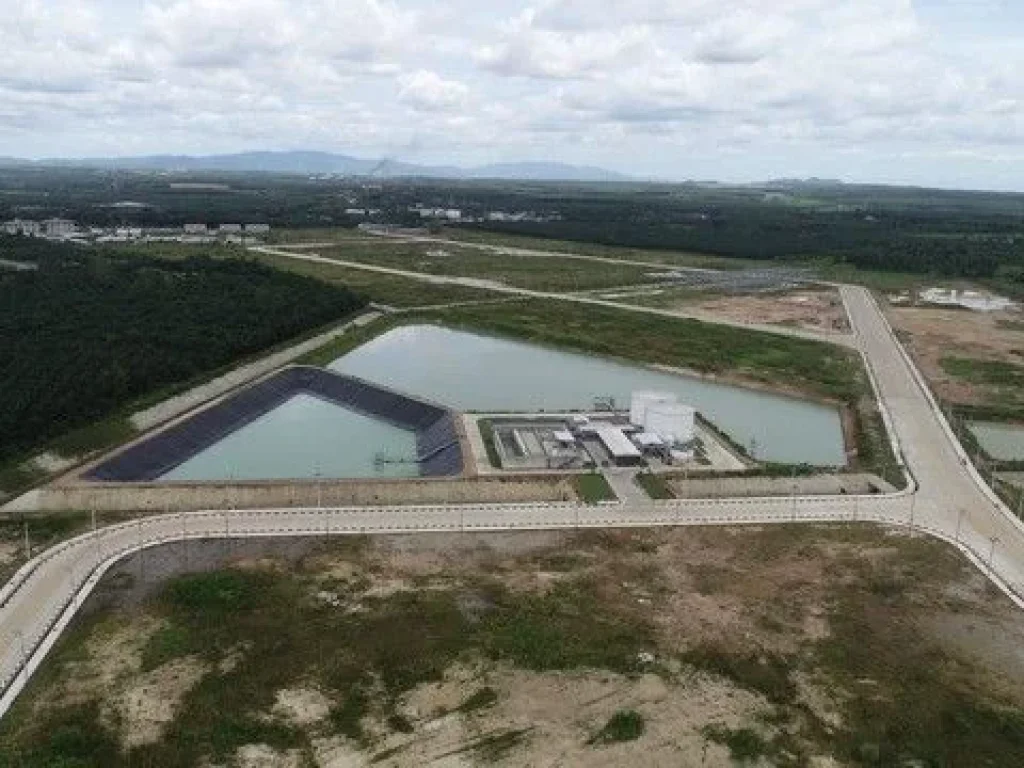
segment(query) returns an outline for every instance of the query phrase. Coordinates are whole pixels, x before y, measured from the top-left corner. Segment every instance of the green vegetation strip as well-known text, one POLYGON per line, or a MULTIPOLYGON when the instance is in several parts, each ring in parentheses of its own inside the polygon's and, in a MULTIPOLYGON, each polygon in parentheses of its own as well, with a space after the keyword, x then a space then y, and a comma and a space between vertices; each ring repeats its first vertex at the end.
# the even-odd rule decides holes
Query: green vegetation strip
POLYGON ((977 385, 999 390, 999 400, 1009 402, 1024 400, 1024 366, 999 361, 983 360, 950 356, 941 358, 940 364, 947 374, 977 385))
POLYGON ((616 501, 617 497, 605 477, 597 472, 574 475, 574 482, 578 494, 585 503, 594 504, 605 501, 616 501))
POLYGON ((510 286, 543 291, 566 291, 596 289, 656 282, 650 275, 651 268, 642 266, 495 252, 474 248, 466 248, 454 243, 407 243, 383 241, 375 243, 360 243, 325 249, 317 252, 324 257, 434 275, 468 277, 498 281, 510 286))
POLYGON ((659 500, 663 500, 675 498, 675 494, 671 490, 663 477, 652 472, 642 472, 637 474, 636 479, 637 484, 642 488, 651 499, 659 500))
POLYGON ((500 305, 456 307, 430 313, 448 325, 488 331, 539 343, 646 363, 657 363, 709 373, 732 374, 773 385, 799 389, 809 394, 852 403, 864 389, 858 357, 851 351, 833 345, 692 320, 651 317, 611 308, 541 300, 528 300, 500 305))
MULTIPOLYGON (((366 295, 374 302, 400 308, 435 305, 455 302, 491 300, 502 296, 491 291, 465 286, 431 283, 419 279, 386 274, 335 264, 306 261, 273 254, 250 252, 250 257, 275 268, 348 288, 366 295)), ((362 247, 389 247, 387 242, 362 247)), ((340 259, 341 254, 333 253, 340 259)))

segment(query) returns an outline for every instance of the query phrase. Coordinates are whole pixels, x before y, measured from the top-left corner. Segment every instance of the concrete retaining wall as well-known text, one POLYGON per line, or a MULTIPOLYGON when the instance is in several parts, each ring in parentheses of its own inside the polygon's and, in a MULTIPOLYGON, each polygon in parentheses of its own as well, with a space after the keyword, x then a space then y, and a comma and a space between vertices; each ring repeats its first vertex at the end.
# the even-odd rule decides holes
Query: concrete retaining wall
POLYGON ((478 502, 483 503, 575 500, 577 496, 569 477, 517 477, 501 478, 325 481, 319 484, 310 481, 284 483, 268 482, 238 484, 214 483, 179 484, 144 483, 118 484, 73 484, 40 489, 35 511, 82 510, 114 511, 149 510, 156 512, 207 509, 300 507, 380 505, 478 502))

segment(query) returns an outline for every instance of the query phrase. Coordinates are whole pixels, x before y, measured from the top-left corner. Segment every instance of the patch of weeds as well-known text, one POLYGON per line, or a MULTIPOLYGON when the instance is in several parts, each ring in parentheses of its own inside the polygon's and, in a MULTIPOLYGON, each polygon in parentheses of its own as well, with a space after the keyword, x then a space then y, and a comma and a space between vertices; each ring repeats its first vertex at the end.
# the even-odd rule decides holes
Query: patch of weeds
POLYGON ((458 712, 465 714, 471 713, 486 708, 493 706, 498 700, 498 694, 493 688, 486 686, 477 691, 460 704, 457 708, 458 712))
POLYGON ((154 669, 171 660, 185 656, 192 652, 191 639, 188 630, 184 627, 171 624, 157 630, 148 640, 142 651, 141 659, 143 672, 154 669))
POLYGON ((177 609, 207 616, 249 611, 255 609, 259 604, 260 589, 262 582, 266 582, 266 575, 250 573, 234 570, 225 570, 186 576, 171 582, 165 593, 168 601, 177 609))
POLYGON ((576 490, 581 500, 588 504, 594 504, 604 501, 614 501, 618 499, 605 477, 598 473, 587 473, 573 476, 576 490))
POLYGON ((414 732, 414 727, 411 721, 405 716, 396 712, 389 715, 387 719, 388 726, 394 731, 398 733, 408 734, 414 732))
POLYGON ((49 713, 44 721, 31 722, 17 743, 13 743, 4 735, 0 737, 0 768, 49 768, 53 766, 72 768, 105 768, 122 764, 120 749, 117 739, 99 723, 99 703, 94 701, 84 705, 78 705, 49 713))
POLYGON ((505 758, 511 751, 524 742, 527 735, 531 732, 533 728, 525 728, 521 729, 513 729, 495 732, 484 735, 469 745, 469 749, 483 762, 497 762, 505 758))
POLYGON ((636 475, 635 480, 636 484, 642 488, 651 499, 659 500, 675 499, 675 495, 669 487, 663 477, 652 472, 642 472, 636 475))
POLYGON ((709 725, 702 729, 703 735, 710 741, 726 746, 729 750, 732 760, 744 764, 758 761, 761 757, 770 757, 774 751, 771 744, 757 732, 749 728, 733 729, 718 725, 709 725))
POLYGON ((362 719, 367 714, 369 706, 369 696, 358 687, 353 687, 347 694, 340 705, 331 709, 329 717, 337 732, 361 744, 365 744, 368 740, 367 735, 362 725, 362 719))
POLYGON ((495 468, 501 468, 501 460, 496 446, 494 428, 492 420, 488 419, 482 419, 477 422, 481 437, 490 465, 495 468))
POLYGON ((481 623, 481 645, 491 658, 511 662, 523 668, 539 671, 585 668, 604 669, 627 674, 636 671, 636 660, 639 653, 655 645, 650 625, 637 616, 615 613, 598 595, 591 584, 585 583, 557 584, 548 594, 505 596, 495 611, 481 623))
POLYGON ((640 738, 645 731, 646 725, 643 715, 635 710, 618 710, 607 722, 588 742, 588 744, 607 744, 634 741, 640 738))
POLYGON ((772 655, 740 655, 730 654, 712 646, 704 645, 691 650, 682 655, 682 660, 689 665, 732 681, 744 689, 760 693, 772 703, 783 705, 793 703, 797 694, 796 687, 790 678, 789 672, 791 664, 787 659, 772 655))

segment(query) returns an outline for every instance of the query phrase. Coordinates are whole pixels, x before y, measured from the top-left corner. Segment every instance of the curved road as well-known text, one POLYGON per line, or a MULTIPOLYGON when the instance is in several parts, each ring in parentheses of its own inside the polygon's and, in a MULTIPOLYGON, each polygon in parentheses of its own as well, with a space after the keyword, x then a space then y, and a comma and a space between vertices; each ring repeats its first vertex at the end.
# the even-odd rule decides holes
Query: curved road
POLYGON ((883 404, 889 430, 916 483, 916 489, 888 495, 688 500, 595 506, 571 504, 488 505, 317 509, 239 510, 162 515, 104 528, 53 547, 26 564, 0 592, 0 716, 8 708, 103 573, 126 554, 166 542, 191 538, 320 535, 441 531, 447 532, 631 526, 866 521, 912 526, 954 544, 1024 609, 1024 526, 1005 509, 978 476, 949 429, 917 369, 900 346, 876 302, 866 289, 844 285, 842 289, 856 338, 883 404))

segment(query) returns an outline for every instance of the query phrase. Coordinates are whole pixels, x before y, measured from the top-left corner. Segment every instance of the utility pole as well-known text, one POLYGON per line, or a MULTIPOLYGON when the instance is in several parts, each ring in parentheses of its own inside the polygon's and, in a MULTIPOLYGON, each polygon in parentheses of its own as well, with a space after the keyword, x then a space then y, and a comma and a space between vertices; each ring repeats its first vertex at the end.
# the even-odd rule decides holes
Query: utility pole
POLYGON ((21 667, 21 673, 27 677, 28 672, 27 667, 27 652, 25 643, 24 632, 18 628, 14 633, 18 639, 20 651, 21 667))
POLYGON ((994 555, 996 544, 1001 541, 1000 536, 994 535, 990 538, 991 546, 990 544, 989 563, 989 570, 992 571, 993 569, 994 555))
POLYGON ((957 522, 956 535, 955 539, 957 543, 960 543, 960 539, 962 526, 962 522, 965 512, 964 508, 960 508, 958 511, 958 517, 957 522))
POLYGON ((25 554, 26 560, 31 559, 31 548, 30 543, 28 523, 27 518, 22 522, 24 522, 24 540, 25 554))
POLYGON ((910 526, 913 530, 915 521, 914 518, 915 514, 916 498, 916 493, 912 493, 910 497, 911 498, 910 513, 910 526))

